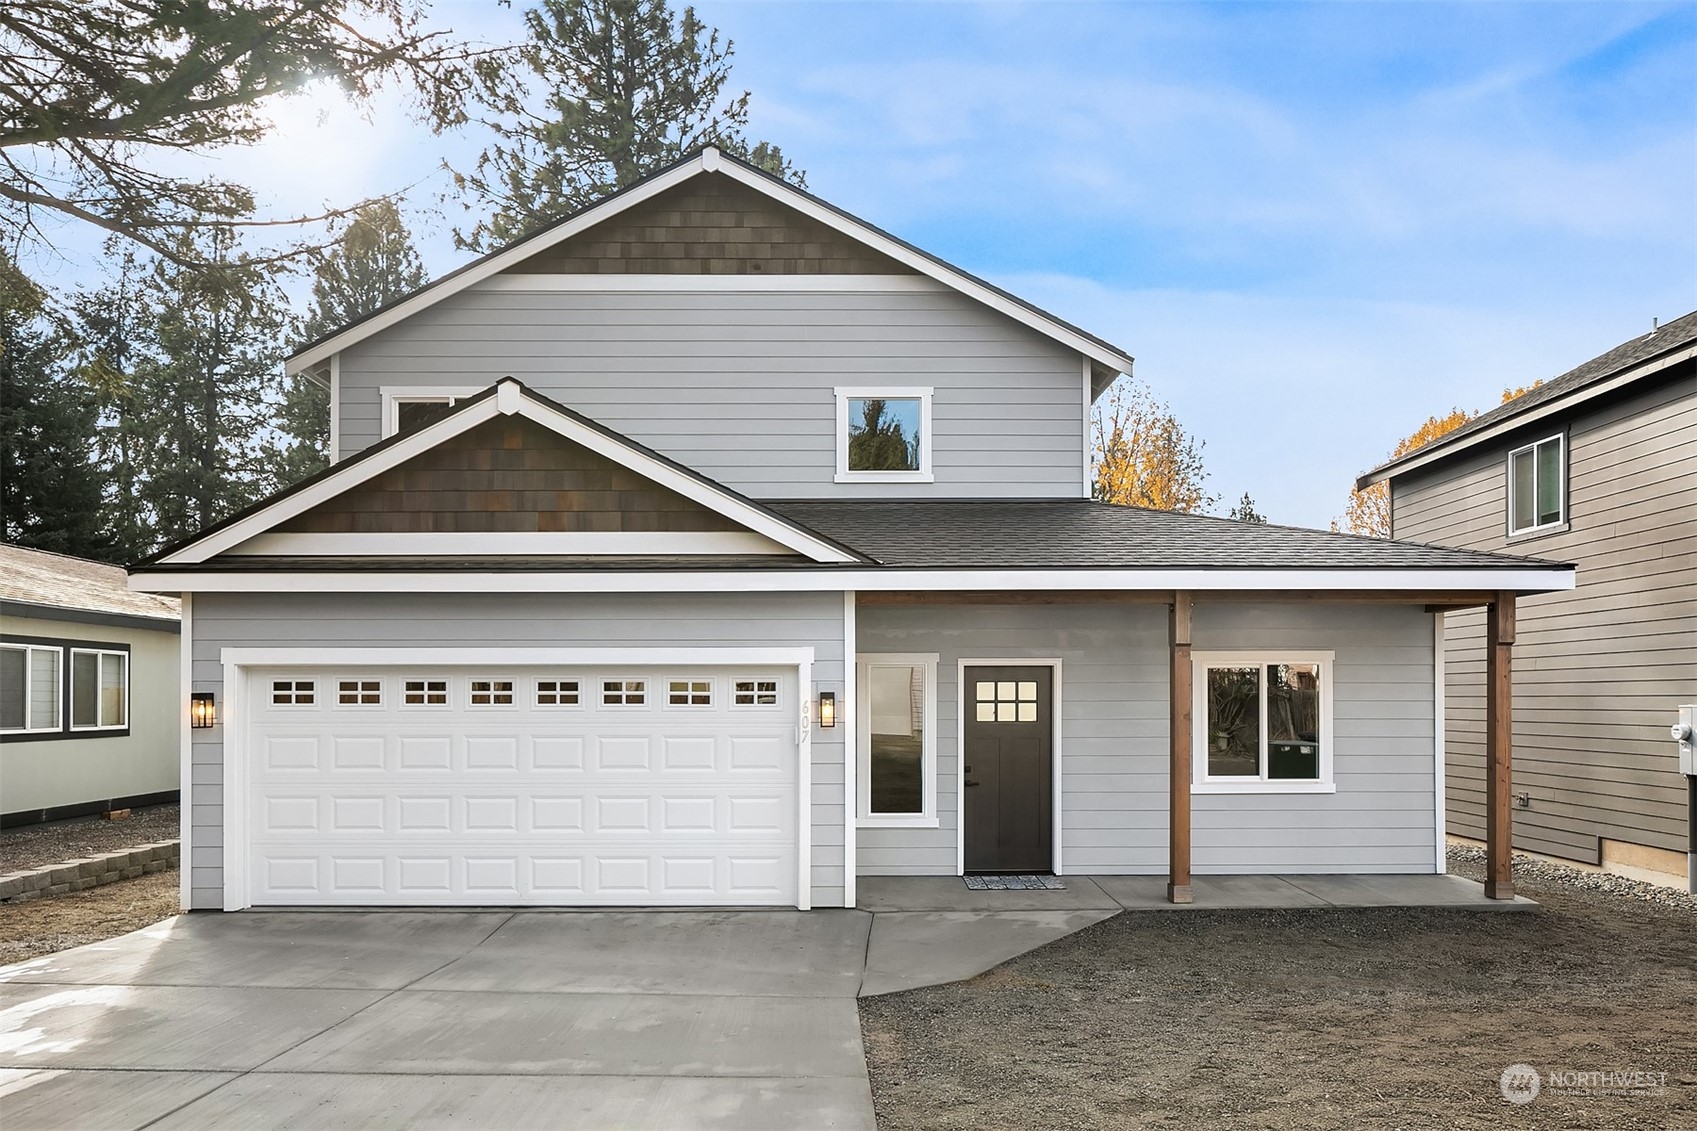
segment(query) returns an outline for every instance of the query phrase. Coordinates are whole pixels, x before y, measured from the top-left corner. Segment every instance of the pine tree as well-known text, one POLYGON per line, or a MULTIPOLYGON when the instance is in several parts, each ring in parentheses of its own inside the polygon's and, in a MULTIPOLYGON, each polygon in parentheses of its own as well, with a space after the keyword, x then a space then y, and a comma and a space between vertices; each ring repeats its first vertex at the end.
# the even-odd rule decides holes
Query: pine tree
POLYGON ((1241 522, 1260 524, 1266 524, 1266 516, 1257 511, 1253 500, 1249 494, 1245 492, 1236 506, 1227 514, 1228 518, 1241 522))
MULTIPOLYGON (((410 234, 394 202, 383 200, 365 206, 315 267, 311 304, 298 336, 302 344, 319 339, 425 286, 429 277, 413 245, 410 234)), ((299 374, 287 382, 278 418, 277 478, 284 484, 297 482, 329 465, 329 391, 323 380, 299 374)))
POLYGON ((4 251, 0 251, 0 439, 0 518, 6 542, 85 558, 108 559, 114 547, 101 529, 100 480, 92 461, 98 404, 92 392, 65 370, 66 330, 47 317, 43 293, 27 280, 4 251))
POLYGON ((455 231, 458 246, 481 250, 508 244, 627 185, 709 143, 802 186, 806 179, 773 144, 745 139, 750 93, 725 94, 734 46, 700 21, 689 6, 677 17, 665 0, 546 0, 524 15, 529 39, 522 52, 528 75, 516 77, 503 66, 483 66, 480 100, 489 112, 484 122, 498 137, 468 172, 454 174, 458 190, 494 212, 467 232, 455 231))
POLYGON ((282 351, 292 328, 274 272, 237 253, 228 231, 213 229, 197 254, 205 269, 159 260, 147 281, 144 300, 153 319, 153 355, 135 365, 135 384, 168 410, 158 414, 139 495, 152 514, 155 538, 166 543, 196 532, 271 492, 279 485, 278 438, 273 426, 279 400, 282 351))

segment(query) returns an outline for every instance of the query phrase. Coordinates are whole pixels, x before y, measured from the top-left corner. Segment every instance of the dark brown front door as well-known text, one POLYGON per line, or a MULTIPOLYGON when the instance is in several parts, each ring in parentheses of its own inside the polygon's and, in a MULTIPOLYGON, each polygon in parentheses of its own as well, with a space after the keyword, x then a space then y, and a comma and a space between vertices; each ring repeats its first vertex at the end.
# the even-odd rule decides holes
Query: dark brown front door
POLYGON ((968 667, 965 680, 964 813, 965 870, 970 873, 1044 873, 1052 870, 1052 669, 1048 667, 968 667))

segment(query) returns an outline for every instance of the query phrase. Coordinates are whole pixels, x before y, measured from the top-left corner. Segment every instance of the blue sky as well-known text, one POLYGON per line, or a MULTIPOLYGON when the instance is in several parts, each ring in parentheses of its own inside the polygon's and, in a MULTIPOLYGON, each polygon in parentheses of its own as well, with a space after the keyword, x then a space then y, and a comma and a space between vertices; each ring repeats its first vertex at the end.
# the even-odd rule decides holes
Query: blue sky
MULTIPOLYGON (((809 4, 706 1, 696 11, 736 42, 733 83, 753 91, 753 135, 781 143, 820 195, 1119 344, 1205 447, 1211 489, 1227 504, 1248 490, 1272 520, 1322 526, 1342 511, 1349 481, 1432 412, 1490 407, 1504 386, 1549 377, 1697 305, 1697 4, 809 4)), ((309 207, 418 183, 421 205, 443 182, 438 160, 468 160, 482 142, 474 137, 430 138, 384 99, 364 119, 322 97, 279 109, 277 141, 221 159, 221 171, 260 184, 276 207, 309 207)), ((438 21, 493 40, 513 33, 519 16, 483 2, 438 4, 438 21)), ((413 217, 432 271, 458 265, 439 214, 413 217)), ((74 242, 58 282, 83 274, 74 242)))

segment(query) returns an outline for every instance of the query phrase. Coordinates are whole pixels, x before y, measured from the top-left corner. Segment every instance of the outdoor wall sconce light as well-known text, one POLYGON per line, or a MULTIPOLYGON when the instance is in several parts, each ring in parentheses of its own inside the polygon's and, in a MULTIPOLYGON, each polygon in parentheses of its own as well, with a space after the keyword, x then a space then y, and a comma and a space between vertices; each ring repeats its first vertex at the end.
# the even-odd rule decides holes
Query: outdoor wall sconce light
POLYGON ((821 692, 819 698, 819 724, 821 728, 833 728, 836 724, 836 697, 834 692, 821 692))
POLYGON ((212 728, 218 723, 214 692, 196 692, 191 694, 191 727, 195 729, 212 728))

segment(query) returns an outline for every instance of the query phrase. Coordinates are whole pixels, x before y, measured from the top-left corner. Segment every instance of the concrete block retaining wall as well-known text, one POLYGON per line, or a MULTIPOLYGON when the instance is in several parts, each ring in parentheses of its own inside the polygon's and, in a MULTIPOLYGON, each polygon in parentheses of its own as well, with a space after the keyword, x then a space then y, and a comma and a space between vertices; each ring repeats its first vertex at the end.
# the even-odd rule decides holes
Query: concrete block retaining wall
POLYGON ((33 869, 0 875, 0 902, 13 902, 78 891, 179 866, 180 841, 170 840, 33 869))

